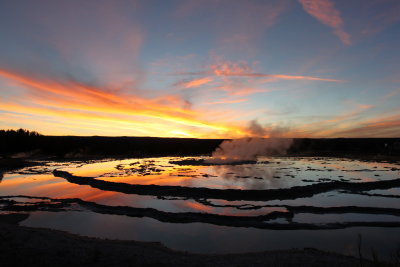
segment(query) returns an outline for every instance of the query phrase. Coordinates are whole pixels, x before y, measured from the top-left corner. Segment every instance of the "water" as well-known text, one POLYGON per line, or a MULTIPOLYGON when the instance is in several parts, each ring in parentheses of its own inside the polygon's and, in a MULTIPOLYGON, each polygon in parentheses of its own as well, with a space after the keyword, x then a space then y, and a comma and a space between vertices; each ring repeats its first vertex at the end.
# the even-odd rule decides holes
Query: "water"
POLYGON ((158 242, 174 249, 205 253, 227 253, 311 247, 348 254, 357 255, 357 236, 362 235, 364 255, 369 255, 372 248, 385 258, 395 251, 400 243, 400 187, 355 192, 341 189, 288 199, 261 201, 225 200, 222 193, 227 189, 254 190, 286 189, 336 181, 362 183, 400 179, 399 163, 363 161, 338 158, 261 158, 254 164, 206 166, 179 165, 172 163, 186 158, 155 158, 93 161, 89 162, 43 162, 43 166, 23 169, 15 173, 5 173, 0 184, 0 212, 5 213, 18 209, 31 214, 21 225, 54 228, 88 236, 158 242), (171 197, 167 195, 147 195, 127 194, 111 189, 98 189, 89 185, 74 184, 52 174, 53 169, 66 171, 83 179, 92 179, 129 184, 169 186, 191 188, 205 188, 221 190, 221 198, 210 199, 187 197, 171 197), (218 216, 210 220, 209 213, 218 216), (350 206, 354 208, 331 209, 350 206))

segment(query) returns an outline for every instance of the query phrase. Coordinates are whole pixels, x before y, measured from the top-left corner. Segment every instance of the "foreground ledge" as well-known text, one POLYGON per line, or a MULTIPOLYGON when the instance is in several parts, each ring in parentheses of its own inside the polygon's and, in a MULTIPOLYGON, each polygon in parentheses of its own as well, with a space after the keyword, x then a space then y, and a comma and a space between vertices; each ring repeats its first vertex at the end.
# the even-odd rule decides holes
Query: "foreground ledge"
MULTIPOLYGON (((116 266, 208 266, 216 267, 221 266, 349 266, 356 266, 360 265, 360 260, 353 257, 311 249, 271 251, 252 253, 212 255, 208 254, 198 254, 174 251, 163 246, 159 243, 155 243, 132 241, 105 240, 79 236, 56 230, 25 227, 0 222, 0 261, 3 266, 116 266)), ((363 260, 363 266, 373 266, 370 261, 363 260)))

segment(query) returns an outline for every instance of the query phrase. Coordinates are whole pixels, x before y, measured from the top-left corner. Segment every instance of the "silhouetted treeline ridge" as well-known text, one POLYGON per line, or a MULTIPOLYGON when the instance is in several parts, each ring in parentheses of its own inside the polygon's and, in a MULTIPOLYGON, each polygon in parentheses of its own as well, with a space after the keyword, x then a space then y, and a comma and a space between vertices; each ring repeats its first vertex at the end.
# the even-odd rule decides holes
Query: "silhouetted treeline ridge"
POLYGON ((13 138, 13 137, 17 138, 26 137, 30 137, 41 136, 41 134, 35 131, 31 131, 26 129, 19 128, 21 129, 15 130, 10 130, 12 129, 6 130, 0 130, 0 136, 3 137, 13 138))
MULTIPOLYGON (((101 157, 137 157, 160 156, 184 156, 209 155, 225 140, 223 139, 168 138, 146 137, 108 137, 94 136, 90 137, 76 136, 45 136, 35 132, 21 129, 19 130, 0 130, 0 156, 7 157, 20 153, 20 155, 36 155, 53 156, 61 158, 88 157, 92 156, 101 157)), ((322 139, 298 138, 293 140, 293 144, 286 155, 305 156, 358 156, 369 155, 400 156, 400 138, 344 138, 322 139)))
POLYGON ((89 137, 83 136, 44 136, 37 133, 21 129, 16 131, 12 130, 0 130, 0 156, 11 156, 17 153, 27 153, 27 155, 43 155, 54 156, 62 158, 68 158, 92 156, 105 157, 134 157, 157 156, 172 156, 199 155, 210 154, 224 140, 220 139, 205 139, 183 138, 168 138, 146 137, 109 137, 93 136, 89 137))
POLYGON ((294 139, 293 143, 288 152, 288 155, 311 156, 336 156, 340 157, 357 156, 376 156, 380 155, 385 156, 400 156, 400 138, 322 138, 318 139, 308 138, 298 138, 294 139))

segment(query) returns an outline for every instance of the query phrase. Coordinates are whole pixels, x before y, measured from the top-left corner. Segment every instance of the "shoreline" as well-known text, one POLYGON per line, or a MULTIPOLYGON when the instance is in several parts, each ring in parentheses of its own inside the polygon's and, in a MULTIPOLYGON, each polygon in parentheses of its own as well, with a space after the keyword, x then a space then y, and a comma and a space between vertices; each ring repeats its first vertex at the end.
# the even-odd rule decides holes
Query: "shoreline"
MULTIPOLYGON (((157 242, 149 242, 113 240, 81 236, 58 230, 43 228, 36 228, 17 225, 18 218, 13 221, 9 219, 8 224, 4 219, 0 219, 0 261, 7 266, 25 266, 29 265, 40 266, 135 266, 256 266, 359 266, 361 260, 354 257, 331 252, 327 252, 312 248, 229 254, 199 254, 172 250, 157 242)), ((371 261, 362 259, 363 266, 374 266, 371 261)))

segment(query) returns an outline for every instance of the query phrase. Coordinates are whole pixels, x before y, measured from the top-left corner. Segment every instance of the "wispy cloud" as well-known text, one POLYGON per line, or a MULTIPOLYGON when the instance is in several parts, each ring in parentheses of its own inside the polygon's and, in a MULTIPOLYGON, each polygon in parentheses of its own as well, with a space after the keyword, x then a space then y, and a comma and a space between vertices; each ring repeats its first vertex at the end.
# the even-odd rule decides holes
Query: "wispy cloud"
POLYGON ((190 23, 194 16, 205 27, 209 27, 209 31, 215 36, 216 51, 227 53, 236 53, 239 51, 248 55, 253 54, 259 50, 260 41, 268 29, 276 23, 289 5, 289 1, 285 0, 253 1, 210 0, 186 0, 181 2, 173 13, 174 16, 182 20, 186 19, 186 21, 190 23), (208 16, 197 16, 205 12, 208 16))
POLYGON ((255 72, 251 66, 244 62, 236 62, 226 61, 224 62, 219 62, 215 64, 208 66, 208 70, 195 72, 180 72, 174 74, 181 75, 211 75, 223 77, 236 77, 259 78, 267 78, 273 80, 304 80, 313 81, 336 82, 345 82, 342 80, 310 76, 302 75, 278 74, 271 74, 265 73, 255 72))
POLYGON ((258 93, 263 93, 268 92, 273 90, 271 89, 257 88, 247 87, 240 84, 230 83, 226 83, 222 85, 217 87, 214 87, 213 90, 220 90, 225 92, 229 94, 227 95, 238 97, 242 97, 247 96, 258 93))
POLYGON ((336 8, 333 2, 329 0, 299 0, 303 7, 305 11, 322 23, 332 28, 335 35, 338 36, 342 43, 346 45, 351 45, 351 36, 344 29, 344 23, 340 13, 336 8))
POLYGON ((213 79, 209 77, 203 77, 203 78, 188 80, 190 81, 181 81, 176 84, 176 85, 180 86, 184 88, 194 88, 199 87, 203 85, 207 84, 213 81, 213 79))
POLYGON ((222 99, 217 101, 205 103, 207 105, 224 104, 231 104, 240 103, 248 101, 248 99, 241 98, 243 99, 222 99))
POLYGON ((388 27, 400 21, 400 2, 396 0, 387 0, 385 1, 370 1, 364 4, 364 8, 362 24, 363 28, 362 27, 361 33, 368 36, 373 35, 382 31, 388 27))
POLYGON ((204 103, 209 104, 234 104, 250 100, 250 96, 257 94, 266 93, 279 90, 278 88, 267 86, 268 83, 282 81, 335 82, 333 83, 345 82, 337 79, 300 75, 278 74, 269 74, 255 71, 255 69, 256 63, 250 64, 245 61, 233 61, 225 60, 219 57, 214 56, 211 60, 215 63, 205 65, 202 70, 191 72, 183 71, 172 73, 172 76, 186 76, 191 79, 181 79, 173 85, 179 88, 190 89, 197 89, 189 92, 185 90, 178 92, 190 98, 200 96, 204 103), (198 78, 195 76, 201 76, 198 78))
POLYGON ((400 114, 385 116, 380 116, 374 119, 369 119, 352 126, 347 129, 335 131, 335 136, 352 137, 398 137, 400 130, 400 114))
POLYGON ((356 107, 351 111, 345 113, 341 115, 338 115, 326 120, 318 122, 319 126, 320 125, 326 124, 324 125, 330 124, 334 124, 346 122, 346 121, 355 119, 358 116, 364 112, 370 109, 374 108, 374 106, 372 105, 359 105, 356 107))
POLYGON ((360 125, 360 122, 364 120, 366 114, 376 107, 373 105, 369 105, 356 103, 352 101, 344 101, 346 105, 351 107, 349 111, 346 111, 341 114, 336 115, 318 119, 313 122, 300 125, 296 128, 297 131, 306 135, 316 137, 344 137, 337 133, 350 129, 356 125, 360 125))
POLYGON ((399 94, 400 96, 400 89, 397 89, 399 90, 392 91, 382 96, 381 95, 380 102, 381 104, 382 102, 382 104, 391 99, 398 96, 399 94))

